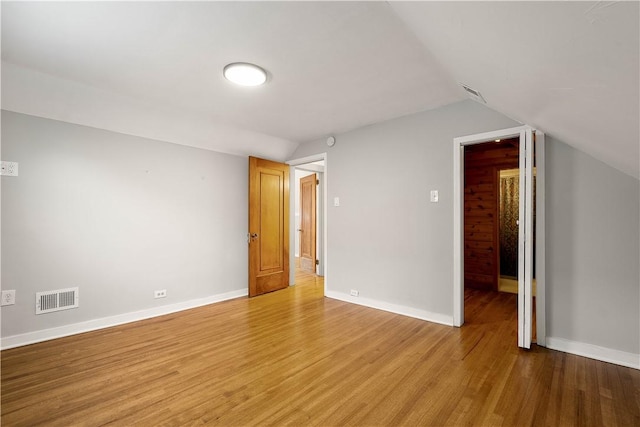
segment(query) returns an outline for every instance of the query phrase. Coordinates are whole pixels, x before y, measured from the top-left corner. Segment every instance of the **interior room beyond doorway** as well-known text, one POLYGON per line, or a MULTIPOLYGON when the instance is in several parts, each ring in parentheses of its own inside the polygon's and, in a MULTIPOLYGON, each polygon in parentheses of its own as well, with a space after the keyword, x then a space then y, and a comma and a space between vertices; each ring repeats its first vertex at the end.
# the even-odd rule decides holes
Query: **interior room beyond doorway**
POLYGON ((322 185, 324 170, 324 159, 310 163, 295 166, 294 179, 292 183, 294 211, 294 250, 296 270, 316 275, 323 276, 323 214, 322 185))

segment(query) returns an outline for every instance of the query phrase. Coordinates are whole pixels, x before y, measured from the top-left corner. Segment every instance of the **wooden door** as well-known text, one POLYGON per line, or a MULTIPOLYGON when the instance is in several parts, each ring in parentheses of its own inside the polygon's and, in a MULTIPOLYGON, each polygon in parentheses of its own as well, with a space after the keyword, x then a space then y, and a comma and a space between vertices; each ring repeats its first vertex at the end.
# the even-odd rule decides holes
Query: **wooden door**
POLYGON ((250 297, 285 288, 289 285, 289 166, 281 163, 250 157, 249 162, 249 293, 250 297))
POLYGON ((316 272, 316 195, 317 177, 315 173, 306 177, 300 178, 300 213, 301 223, 299 231, 300 235, 300 266, 303 270, 314 273, 316 272))

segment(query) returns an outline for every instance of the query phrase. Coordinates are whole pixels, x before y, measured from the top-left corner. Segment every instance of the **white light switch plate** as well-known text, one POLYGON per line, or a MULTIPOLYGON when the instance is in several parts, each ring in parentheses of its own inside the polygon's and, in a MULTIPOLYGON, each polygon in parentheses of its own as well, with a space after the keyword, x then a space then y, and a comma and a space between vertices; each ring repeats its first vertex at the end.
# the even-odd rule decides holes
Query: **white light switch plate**
POLYGON ((15 162, 2 161, 1 163, 0 161, 0 175, 5 176, 18 176, 18 164, 19 163, 15 162))
POLYGON ((336 207, 340 206, 340 202, 339 197, 334 197, 334 201, 333 205, 336 207))
POLYGON ((438 202, 439 200, 439 194, 438 190, 431 190, 430 195, 430 201, 433 202, 438 202))

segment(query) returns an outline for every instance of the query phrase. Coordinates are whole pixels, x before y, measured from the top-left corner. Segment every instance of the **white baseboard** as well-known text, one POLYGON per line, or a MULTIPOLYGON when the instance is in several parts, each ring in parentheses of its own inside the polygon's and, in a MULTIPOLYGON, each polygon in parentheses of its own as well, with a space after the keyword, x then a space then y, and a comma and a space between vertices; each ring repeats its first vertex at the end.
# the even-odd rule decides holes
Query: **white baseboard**
POLYGON ((451 316, 419 309, 366 298, 359 297, 355 297, 345 293, 327 290, 325 294, 326 297, 343 301, 372 308, 390 312, 431 322, 451 326, 453 326, 453 317, 451 316))
POLYGON ((249 293, 244 289, 224 293, 211 296, 148 309, 139 311, 112 316, 33 332, 5 337, 1 339, 0 348, 3 350, 72 335, 101 329, 173 313, 227 300, 245 296, 249 293))
POLYGON ((597 360, 615 364, 636 369, 640 369, 640 354, 636 354, 598 346, 590 344, 572 341, 561 338, 550 337, 546 336, 546 347, 551 349, 573 354, 597 360))

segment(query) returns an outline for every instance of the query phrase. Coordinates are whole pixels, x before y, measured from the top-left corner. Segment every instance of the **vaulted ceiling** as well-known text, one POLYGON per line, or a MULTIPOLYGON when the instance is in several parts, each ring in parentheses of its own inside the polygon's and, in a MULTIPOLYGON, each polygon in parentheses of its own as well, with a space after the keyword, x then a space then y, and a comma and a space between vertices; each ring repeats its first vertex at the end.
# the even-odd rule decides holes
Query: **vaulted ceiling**
POLYGON ((4 109, 234 154, 252 154, 286 160, 298 144, 419 111, 440 107, 467 98, 459 83, 466 84, 481 92, 488 106, 523 123, 530 124, 638 179, 640 172, 639 2, 153 2, 2 2, 2 105, 4 109), (237 61, 257 63, 269 72, 268 84, 254 88, 237 88, 222 77, 222 67, 237 61))

